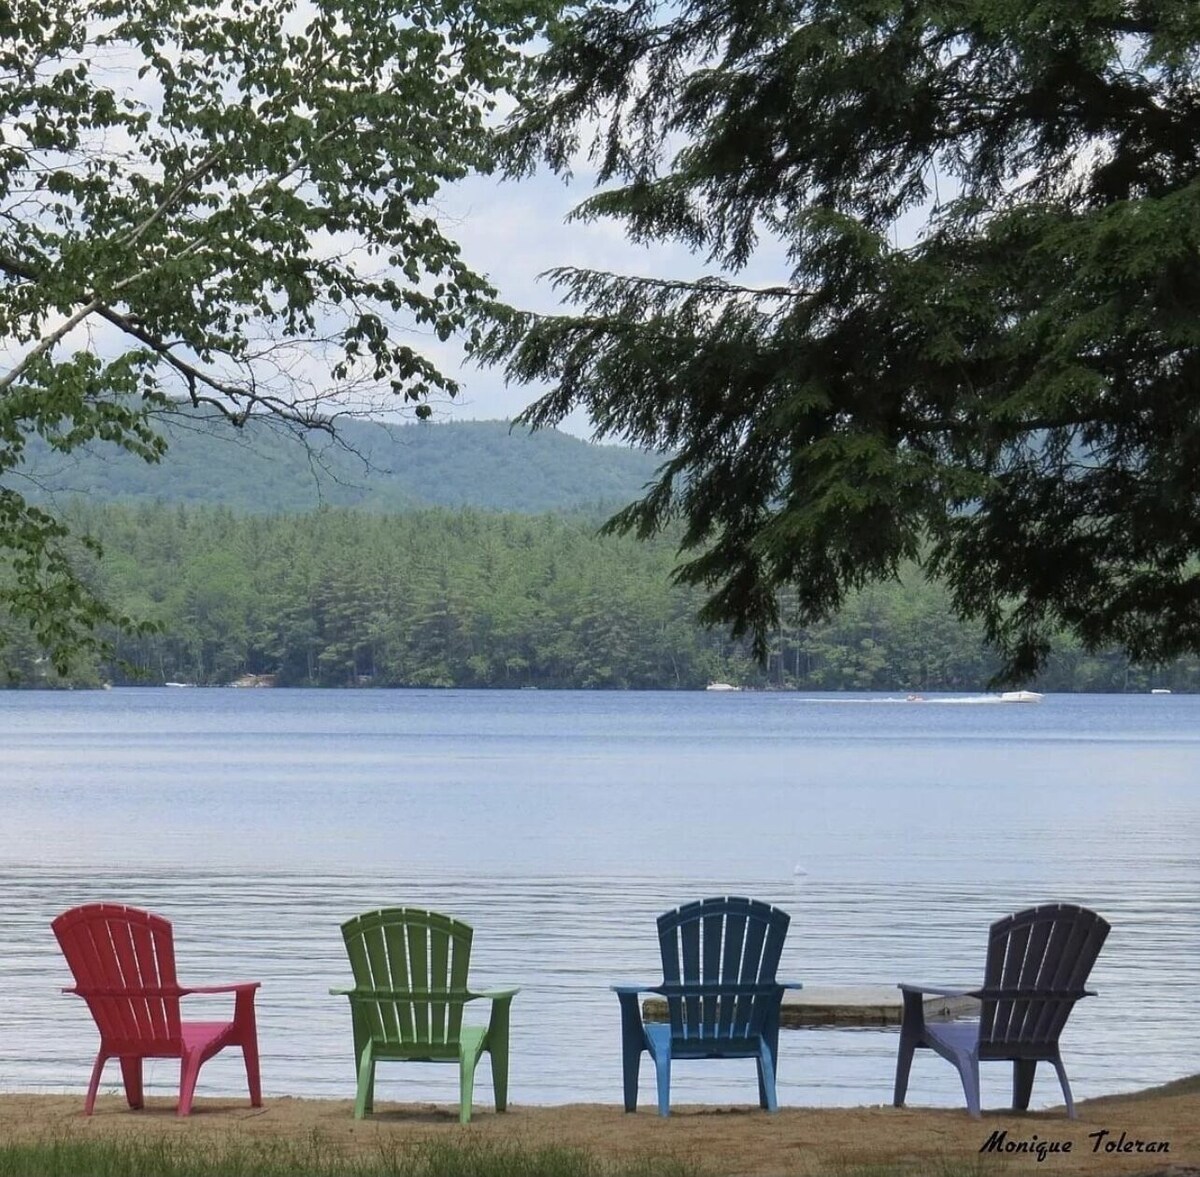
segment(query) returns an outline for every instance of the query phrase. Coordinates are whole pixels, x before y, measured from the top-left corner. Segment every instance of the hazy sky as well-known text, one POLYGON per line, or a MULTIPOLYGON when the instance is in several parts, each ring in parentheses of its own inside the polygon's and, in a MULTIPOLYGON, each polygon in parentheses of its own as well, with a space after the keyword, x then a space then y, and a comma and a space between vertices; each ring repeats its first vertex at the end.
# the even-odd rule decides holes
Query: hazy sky
MULTIPOLYGON (((462 245, 467 262, 489 277, 506 301, 521 308, 547 312, 563 309, 546 278, 539 281, 538 274, 557 266, 568 265, 655 277, 692 278, 721 271, 681 245, 664 244, 649 248, 629 243, 617 221, 566 223, 567 214, 593 192, 593 178, 580 168, 569 186, 547 172, 517 182, 477 176, 448 190, 439 202, 446 233, 462 245)), ((423 349, 445 369, 460 378, 464 390, 454 402, 435 406, 435 419, 497 418, 515 416, 539 394, 536 386, 505 385, 502 370, 464 365, 461 350, 452 344, 441 344, 430 334, 423 349)), ((763 237, 748 266, 735 276, 737 281, 763 286, 787 283, 790 270, 781 242, 763 237)), ((894 227, 893 238, 896 245, 912 245, 929 217, 927 205, 907 211, 894 227)), ((591 436, 589 421, 576 413, 563 427, 580 436, 591 436)), ((941 177, 942 193, 955 188, 951 178, 941 177)))
MULTIPOLYGON (((574 160, 576 177, 569 185, 547 171, 516 182, 475 176, 445 190, 432 208, 447 236, 461 245, 465 262, 488 277, 506 302, 520 308, 550 313, 563 308, 542 273, 556 266, 572 266, 663 278, 693 279, 721 271, 676 243, 646 247, 630 244, 618 222, 567 223, 568 212, 594 192, 594 176, 585 157, 574 160)), ((536 386, 506 385, 501 369, 482 369, 466 363, 458 342, 441 343, 431 331, 415 337, 413 344, 462 386, 457 400, 434 402, 435 420, 512 418, 545 391, 536 386)), ((787 281, 789 267, 778 241, 766 241, 737 279, 752 285, 776 285, 787 281)), ((154 94, 143 92, 149 83, 136 81, 136 72, 119 60, 111 71, 120 93, 153 104, 154 94)), ((64 340, 64 346, 106 347, 105 325, 88 321, 64 340)), ((303 361, 315 388, 329 376, 326 357, 313 354, 303 361)), ((586 418, 577 412, 563 424, 566 429, 585 438, 593 433, 586 418)), ((411 419, 410 407, 400 415, 411 419)))
MULTIPOLYGON (((581 175, 568 186, 547 172, 528 179, 505 182, 478 176, 449 189, 439 202, 447 234, 460 243, 469 264, 487 276, 511 305, 549 313, 562 308, 547 279, 538 280, 538 275, 556 266, 569 265, 657 277, 694 278, 718 269, 678 244, 647 248, 628 242, 617 222, 565 223, 569 211, 593 192, 591 176, 581 175)), ((538 396, 536 386, 505 385, 502 371, 464 364, 460 348, 429 336, 423 351, 462 381, 463 391, 453 403, 435 405, 435 420, 513 417, 538 396)), ((772 242, 739 277, 752 282, 777 283, 785 277, 782 251, 772 242)), ((563 428, 585 438, 592 432, 584 415, 576 413, 563 428)))

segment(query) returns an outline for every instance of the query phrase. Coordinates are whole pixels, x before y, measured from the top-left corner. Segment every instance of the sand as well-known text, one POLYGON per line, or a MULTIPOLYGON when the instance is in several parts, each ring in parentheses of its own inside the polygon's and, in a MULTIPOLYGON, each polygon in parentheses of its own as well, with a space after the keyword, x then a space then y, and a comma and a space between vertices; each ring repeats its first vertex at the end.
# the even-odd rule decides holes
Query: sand
POLYGON ((974 1122, 962 1110, 909 1108, 784 1109, 774 1116, 750 1107, 680 1106, 664 1121, 649 1106, 630 1116, 614 1105, 514 1106, 502 1116, 478 1101, 471 1125, 459 1126, 455 1108, 380 1103, 372 1118, 354 1122, 351 1101, 269 1098, 259 1110, 236 1098, 199 1100, 191 1117, 179 1119, 170 1100, 151 1100, 145 1111, 131 1112, 119 1097, 102 1097, 92 1118, 83 1117, 81 1096, 0 1095, 0 1140, 7 1142, 50 1138, 149 1138, 203 1144, 319 1139, 332 1150, 358 1156, 430 1140, 575 1147, 618 1162, 659 1155, 692 1163, 719 1177, 801 1177, 853 1167, 898 1162, 915 1172, 936 1174, 943 1162, 989 1162, 980 1171, 1068 1174, 1165 1174, 1200 1177, 1200 1079, 1199 1075, 1150 1091, 1082 1102, 1077 1121, 1068 1121, 1061 1109, 1022 1115, 995 1111, 974 1122), (1070 1151, 1051 1152, 1042 1163, 1029 1153, 979 1153, 989 1136, 1006 1130, 1006 1142, 1071 1143, 1070 1151), (1131 1147, 1136 1141, 1166 1143, 1168 1152, 1139 1152, 1131 1147), (1125 1151, 1107 1149, 1123 1141, 1125 1151))

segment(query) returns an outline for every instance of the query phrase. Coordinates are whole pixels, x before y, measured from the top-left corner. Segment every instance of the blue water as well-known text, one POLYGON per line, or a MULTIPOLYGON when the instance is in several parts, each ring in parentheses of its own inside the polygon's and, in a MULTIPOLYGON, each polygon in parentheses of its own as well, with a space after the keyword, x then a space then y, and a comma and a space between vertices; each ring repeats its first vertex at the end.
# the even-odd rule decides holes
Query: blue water
MULTIPOLYGON (((70 980, 47 924, 63 908, 102 898, 153 908, 174 920, 181 979, 188 984, 260 978, 259 1021, 266 1093, 350 1097, 353 1088, 348 1009, 327 990, 350 979, 337 924, 364 909, 400 904, 438 908, 475 926, 472 978, 479 986, 521 985, 513 1011, 513 1102, 617 1101, 621 1091, 615 980, 656 980, 655 915, 705 894, 744 893, 782 905, 793 917, 780 975, 812 984, 977 983, 988 923, 1011 910, 1045 900, 1086 903, 1114 925, 1091 980, 1102 994, 1077 1008, 1062 1043, 1077 1097, 1134 1089, 1196 1071, 1200 1048, 1200 696, 1048 696, 1041 705, 906 703, 882 697, 767 694, 213 690, 129 690, 94 693, 0 693, 0 1090, 80 1091, 86 1080, 96 1036, 82 1003, 57 993, 70 980)), ((897 1036, 889 1030, 785 1031, 781 1044, 780 1101, 826 1105, 889 1102, 897 1036)), ((678 1101, 755 1102, 752 1062, 679 1064, 672 1085, 678 1101)), ((452 1067, 381 1066, 378 1098, 454 1103, 452 1067)), ((952 1067, 919 1055, 910 1087, 911 1104, 956 1104, 962 1099, 952 1067)), ((199 1094, 244 1092, 239 1060, 231 1053, 205 1065, 199 1094)), ((984 1102, 1003 1103, 1010 1087, 1007 1067, 984 1068, 984 1102)), ((174 1091, 178 1065, 164 1060, 147 1069, 152 1094, 174 1091)), ((1038 1076, 1034 1104, 1058 1102, 1052 1078, 1038 1076)))

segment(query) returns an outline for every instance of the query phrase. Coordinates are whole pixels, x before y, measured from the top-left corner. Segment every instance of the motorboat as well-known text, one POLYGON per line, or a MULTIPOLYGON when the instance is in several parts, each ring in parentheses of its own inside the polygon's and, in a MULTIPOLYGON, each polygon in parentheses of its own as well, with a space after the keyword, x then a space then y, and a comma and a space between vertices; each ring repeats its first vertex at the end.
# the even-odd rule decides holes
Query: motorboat
POLYGON ((735 692, 741 689, 737 686, 723 682, 712 681, 705 687, 706 691, 719 692, 735 692))

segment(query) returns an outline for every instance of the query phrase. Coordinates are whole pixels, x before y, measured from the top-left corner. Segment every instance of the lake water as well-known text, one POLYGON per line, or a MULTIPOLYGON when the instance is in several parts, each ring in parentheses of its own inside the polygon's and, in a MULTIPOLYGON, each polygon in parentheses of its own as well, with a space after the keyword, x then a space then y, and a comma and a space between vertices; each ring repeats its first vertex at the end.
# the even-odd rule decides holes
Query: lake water
MULTIPOLYGON (((1062 1043, 1077 1098, 1144 1087, 1197 1071, 1200 1057, 1200 696, 1049 696, 1039 705, 942 705, 780 694, 211 690, 129 689, 98 693, 0 693, 0 1090, 79 1091, 85 1086, 97 1037, 82 1001, 58 993, 71 980, 47 924, 62 909, 101 898, 151 908, 173 919, 181 980, 187 985, 260 978, 259 1025, 266 1093, 352 1098, 354 1083, 348 1005, 327 991, 350 980, 338 923, 364 910, 391 905, 430 906, 474 925, 473 985, 521 985, 513 1010, 512 1102, 620 1101, 619 1013, 611 982, 659 979, 654 917, 679 903, 713 894, 747 894, 782 906, 793 918, 779 976, 812 984, 979 983, 988 923, 1012 910, 1046 900, 1084 903, 1105 915, 1114 927, 1091 978, 1100 995, 1077 1006, 1062 1043)), ((889 1103, 897 1040, 895 1030, 797 1030, 781 1035, 779 1095, 785 1105, 889 1103)), ((675 1101, 757 1102, 752 1062, 678 1063, 672 1085, 675 1101)), ((451 1067, 382 1064, 378 1098, 455 1103, 458 1077, 451 1067)), ((962 1105, 951 1066, 922 1052, 913 1067, 910 1104, 962 1105)), ((245 1093, 240 1055, 229 1051, 204 1066, 199 1094, 245 1093)), ((984 1103, 1003 1104, 1011 1091, 1008 1066, 983 1067, 984 1103)), ((147 1063, 150 1093, 177 1091, 177 1063, 147 1063)), ((1058 1102, 1053 1074, 1037 1076, 1034 1104, 1058 1102)), ((643 1064, 643 1105, 653 1106, 652 1068, 643 1064)), ((478 1078, 477 1101, 492 1098, 486 1066, 478 1078)), ((192 1017, 213 1008, 191 998, 192 1017)))

